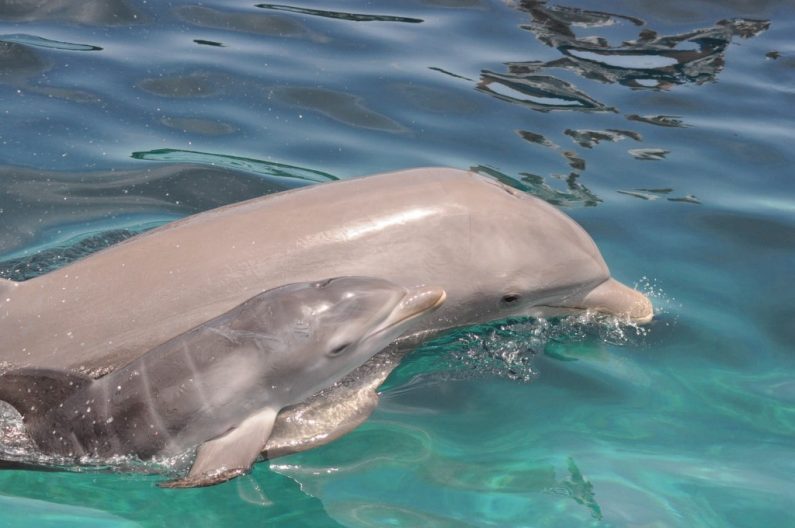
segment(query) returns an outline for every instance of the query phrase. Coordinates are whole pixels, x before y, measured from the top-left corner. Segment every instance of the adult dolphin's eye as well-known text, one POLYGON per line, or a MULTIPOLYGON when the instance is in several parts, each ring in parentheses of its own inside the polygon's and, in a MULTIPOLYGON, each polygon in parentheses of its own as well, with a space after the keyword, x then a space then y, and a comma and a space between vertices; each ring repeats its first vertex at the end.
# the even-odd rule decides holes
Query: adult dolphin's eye
POLYGON ((507 304, 511 304, 517 302, 520 298, 519 294, 515 294, 511 293, 512 294, 507 294, 502 297, 502 301, 507 304))
POLYGON ((339 355, 347 349, 350 344, 351 343, 346 343, 341 345, 340 345, 328 352, 328 355, 334 357, 332 356, 337 356, 339 355))

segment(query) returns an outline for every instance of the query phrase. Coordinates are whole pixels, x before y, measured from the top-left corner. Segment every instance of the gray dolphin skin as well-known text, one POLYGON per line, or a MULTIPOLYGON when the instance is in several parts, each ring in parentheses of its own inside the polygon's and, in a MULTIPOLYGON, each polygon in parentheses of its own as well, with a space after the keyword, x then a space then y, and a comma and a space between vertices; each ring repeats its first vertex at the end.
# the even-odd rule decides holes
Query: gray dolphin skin
MULTIPOLYGON (((91 373, 120 367, 157 345, 234 308, 261 290, 331 276, 376 276, 407 286, 430 283, 447 291, 444 305, 417 324, 417 337, 453 328, 517 315, 544 316, 587 310, 611 313, 642 324, 653 319, 653 307, 645 296, 613 279, 595 243, 575 221, 545 202, 489 178, 465 171, 446 168, 423 168, 317 185, 279 193, 201 213, 147 232, 48 274, 20 283, 0 280, 0 362, 12 367, 79 369, 91 373)), ((397 364, 402 353, 379 354, 340 383, 308 401, 281 412, 266 450, 270 456, 303 450, 335 438, 364 420, 377 403, 376 388, 397 364)))
POLYGON ((379 278, 343 277, 311 283, 290 284, 259 294, 230 311, 160 345, 134 361, 97 380, 65 371, 34 369, 12 370, 0 376, 0 399, 14 405, 22 415, 28 432, 41 452, 75 458, 85 455, 104 458, 116 455, 132 455, 145 459, 155 456, 173 456, 198 446, 197 457, 186 479, 169 484, 176 487, 199 486, 221 482, 245 472, 263 450, 280 409, 301 402, 343 377, 417 324, 418 320, 442 304, 446 295, 443 289, 425 286, 406 289, 379 278))

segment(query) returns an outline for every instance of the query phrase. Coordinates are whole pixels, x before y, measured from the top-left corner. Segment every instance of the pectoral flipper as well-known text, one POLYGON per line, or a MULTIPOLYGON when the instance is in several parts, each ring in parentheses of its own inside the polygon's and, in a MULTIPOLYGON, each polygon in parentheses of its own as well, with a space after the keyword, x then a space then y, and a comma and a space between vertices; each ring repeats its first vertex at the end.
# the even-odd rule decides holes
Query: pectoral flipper
POLYGON ((277 413, 277 409, 267 408, 247 418, 238 426, 221 436, 204 443, 198 448, 196 458, 188 475, 182 479, 163 483, 160 487, 178 488, 207 486, 221 483, 246 473, 251 467, 263 449, 272 430, 277 413))

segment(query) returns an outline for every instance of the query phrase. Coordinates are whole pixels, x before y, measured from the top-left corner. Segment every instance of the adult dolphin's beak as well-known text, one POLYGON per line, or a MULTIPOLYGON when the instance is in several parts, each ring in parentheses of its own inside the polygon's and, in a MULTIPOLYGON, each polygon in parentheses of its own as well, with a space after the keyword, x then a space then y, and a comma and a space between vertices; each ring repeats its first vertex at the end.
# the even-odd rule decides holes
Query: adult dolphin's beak
POLYGON ((593 289, 577 302, 579 308, 612 314, 618 316, 627 316, 634 322, 638 324, 648 324, 653 318, 653 305, 644 294, 610 278, 593 289))

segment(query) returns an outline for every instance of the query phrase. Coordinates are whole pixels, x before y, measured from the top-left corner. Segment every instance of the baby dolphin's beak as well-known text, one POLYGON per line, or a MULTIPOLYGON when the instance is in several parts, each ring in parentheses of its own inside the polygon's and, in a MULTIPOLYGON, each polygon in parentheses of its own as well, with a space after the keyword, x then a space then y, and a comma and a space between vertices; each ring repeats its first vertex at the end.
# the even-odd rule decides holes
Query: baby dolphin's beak
POLYGON ((584 309, 589 309, 610 314, 629 317, 632 322, 639 324, 648 324, 653 318, 653 305, 644 294, 610 278, 589 292, 578 304, 584 309))
POLYGON ((404 319, 424 313, 437 308, 442 305, 446 298, 446 293, 444 289, 436 287, 422 286, 408 289, 407 293, 395 311, 404 314, 404 319))
POLYGON ((413 318, 431 311, 442 305, 446 298, 446 293, 444 289, 436 287, 426 286, 418 286, 420 287, 408 288, 405 295, 389 316, 386 321, 382 324, 382 328, 388 328, 398 324, 404 323, 413 318))

